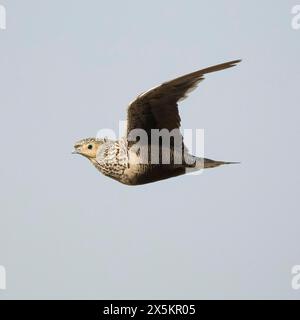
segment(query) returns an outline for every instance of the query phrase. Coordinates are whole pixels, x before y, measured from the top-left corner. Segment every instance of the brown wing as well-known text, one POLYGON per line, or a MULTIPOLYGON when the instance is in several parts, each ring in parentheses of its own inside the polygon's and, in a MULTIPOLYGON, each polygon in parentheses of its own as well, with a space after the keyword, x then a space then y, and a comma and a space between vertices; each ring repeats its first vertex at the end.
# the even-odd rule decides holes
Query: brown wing
POLYGON ((196 88, 197 84, 204 79, 205 74, 233 67, 242 60, 236 60, 217 65, 191 73, 164 83, 138 96, 129 106, 127 112, 127 135, 134 129, 144 129, 150 137, 151 133, 151 129, 164 129, 172 130, 176 128, 180 129, 180 123, 181 121, 178 110, 178 102, 186 97, 189 92, 196 88))

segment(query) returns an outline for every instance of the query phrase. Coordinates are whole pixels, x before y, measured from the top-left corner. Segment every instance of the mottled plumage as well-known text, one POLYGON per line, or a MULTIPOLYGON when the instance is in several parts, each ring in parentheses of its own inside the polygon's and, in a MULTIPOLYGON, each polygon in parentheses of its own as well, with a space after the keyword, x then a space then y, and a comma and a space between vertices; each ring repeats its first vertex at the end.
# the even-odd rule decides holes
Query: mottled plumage
POLYGON ((241 60, 236 60, 194 72, 164 83, 140 95, 128 106, 127 115, 127 133, 125 137, 116 141, 105 139, 90 138, 81 140, 75 144, 75 153, 81 154, 89 159, 100 172, 107 176, 127 185, 138 185, 157 181, 184 174, 189 170, 198 170, 204 168, 211 168, 232 162, 217 161, 203 158, 198 158, 190 154, 184 145, 182 136, 179 130, 181 121, 178 109, 178 102, 186 97, 188 93, 194 89, 199 82, 203 80, 205 74, 229 68, 234 66, 241 60), (155 140, 154 130, 159 131, 166 129, 173 132, 173 137, 170 145, 166 146, 159 139, 155 140), (140 132, 141 128, 146 135, 146 140, 142 139, 143 135, 136 135, 136 131, 140 132), (164 156, 169 157, 169 161, 164 163, 164 156), (140 136, 140 141, 135 140, 136 136, 140 136), (153 159, 158 159, 158 161, 153 161, 153 159))

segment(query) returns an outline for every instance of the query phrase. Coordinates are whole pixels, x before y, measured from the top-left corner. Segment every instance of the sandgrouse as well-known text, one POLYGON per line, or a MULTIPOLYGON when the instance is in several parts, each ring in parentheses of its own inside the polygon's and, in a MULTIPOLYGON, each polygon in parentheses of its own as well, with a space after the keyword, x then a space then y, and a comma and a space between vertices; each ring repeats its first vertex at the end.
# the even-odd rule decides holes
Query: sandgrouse
POLYGON ((183 138, 180 132, 180 118, 178 108, 178 102, 186 97, 189 92, 196 88, 197 84, 203 80, 205 74, 233 67, 242 60, 236 60, 203 69, 180 77, 164 83, 141 94, 127 107, 127 129, 125 137, 117 140, 94 138, 82 139, 75 144, 73 153, 79 154, 89 159, 96 168, 105 175, 127 185, 141 185, 185 174, 189 171, 198 170, 205 168, 213 168, 225 164, 230 164, 235 162, 218 161, 194 156, 189 153, 183 142, 183 138), (168 139, 163 138, 168 135, 168 139))

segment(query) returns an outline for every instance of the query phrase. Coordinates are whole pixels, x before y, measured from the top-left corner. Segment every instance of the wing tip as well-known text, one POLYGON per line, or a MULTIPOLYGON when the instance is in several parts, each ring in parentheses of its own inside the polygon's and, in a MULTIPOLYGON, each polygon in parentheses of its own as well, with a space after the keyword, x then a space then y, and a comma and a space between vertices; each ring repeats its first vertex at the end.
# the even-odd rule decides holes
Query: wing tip
POLYGON ((227 62, 215 65, 199 71, 200 73, 205 74, 211 73, 214 72, 219 71, 230 68, 235 66, 243 60, 241 59, 238 59, 234 60, 227 62))
POLYGON ((241 62, 242 62, 242 59, 235 59, 237 60, 233 60, 219 65, 220 66, 224 66, 224 68, 230 68, 235 66, 241 62))
POLYGON ((242 59, 236 59, 238 60, 234 60, 227 63, 230 64, 232 67, 237 65, 238 63, 242 62, 242 59))

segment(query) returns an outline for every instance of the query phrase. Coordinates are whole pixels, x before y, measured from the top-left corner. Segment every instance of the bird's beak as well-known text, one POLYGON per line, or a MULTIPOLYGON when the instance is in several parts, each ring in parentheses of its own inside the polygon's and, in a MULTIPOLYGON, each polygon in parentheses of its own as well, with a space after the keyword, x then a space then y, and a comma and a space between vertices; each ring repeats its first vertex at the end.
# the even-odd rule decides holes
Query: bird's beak
POLYGON ((73 149, 72 154, 78 154, 80 153, 76 150, 74 150, 73 149))

